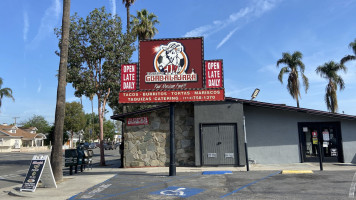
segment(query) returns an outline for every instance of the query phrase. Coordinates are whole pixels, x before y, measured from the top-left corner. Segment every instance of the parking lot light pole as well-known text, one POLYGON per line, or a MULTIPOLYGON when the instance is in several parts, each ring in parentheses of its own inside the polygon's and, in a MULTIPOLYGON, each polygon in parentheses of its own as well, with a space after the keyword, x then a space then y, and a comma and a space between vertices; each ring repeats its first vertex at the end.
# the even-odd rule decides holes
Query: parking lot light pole
POLYGON ((170 161, 169 172, 169 176, 176 176, 176 172, 175 155, 175 132, 174 112, 174 103, 170 103, 170 161))

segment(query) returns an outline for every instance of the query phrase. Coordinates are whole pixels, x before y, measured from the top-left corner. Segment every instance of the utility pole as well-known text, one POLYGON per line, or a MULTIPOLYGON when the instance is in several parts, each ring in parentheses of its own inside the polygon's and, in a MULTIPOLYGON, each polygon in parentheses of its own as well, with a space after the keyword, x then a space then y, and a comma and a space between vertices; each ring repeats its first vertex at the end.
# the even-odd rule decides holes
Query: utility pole
POLYGON ((21 117, 13 117, 14 121, 15 120, 14 124, 16 127, 16 119, 21 117))

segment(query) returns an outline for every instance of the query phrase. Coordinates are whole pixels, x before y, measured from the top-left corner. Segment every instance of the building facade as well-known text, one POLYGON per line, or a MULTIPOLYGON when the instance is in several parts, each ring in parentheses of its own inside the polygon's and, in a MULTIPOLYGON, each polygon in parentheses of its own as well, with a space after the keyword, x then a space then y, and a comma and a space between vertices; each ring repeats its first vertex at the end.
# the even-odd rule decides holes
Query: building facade
MULTIPOLYGON (((177 166, 246 166, 245 140, 247 142, 248 152, 248 158, 251 162, 264 164, 287 163, 314 162, 319 161, 318 145, 322 146, 321 153, 324 162, 337 162, 356 163, 356 116, 340 114, 276 104, 225 97, 225 102, 213 102, 175 103, 175 134, 176 160, 177 166)), ((113 115, 112 119, 124 121, 123 139, 124 153, 124 167, 169 166, 169 105, 163 105, 158 107, 123 115, 113 115), (127 119, 147 117, 147 123, 139 125, 127 125, 127 119)))

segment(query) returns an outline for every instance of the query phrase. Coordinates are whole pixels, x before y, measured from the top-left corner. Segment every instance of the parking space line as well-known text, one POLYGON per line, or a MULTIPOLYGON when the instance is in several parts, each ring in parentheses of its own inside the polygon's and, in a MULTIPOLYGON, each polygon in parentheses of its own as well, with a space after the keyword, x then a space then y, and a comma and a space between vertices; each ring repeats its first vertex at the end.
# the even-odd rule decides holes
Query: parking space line
POLYGON ((269 175, 258 180, 252 182, 239 188, 235 190, 220 197, 220 198, 224 198, 241 190, 256 183, 268 178, 278 174, 282 171, 278 171, 278 172, 273 173, 269 175))
POLYGON ((355 174, 354 174, 352 182, 350 187, 349 194, 349 198, 354 198, 355 189, 356 183, 356 171, 355 174))

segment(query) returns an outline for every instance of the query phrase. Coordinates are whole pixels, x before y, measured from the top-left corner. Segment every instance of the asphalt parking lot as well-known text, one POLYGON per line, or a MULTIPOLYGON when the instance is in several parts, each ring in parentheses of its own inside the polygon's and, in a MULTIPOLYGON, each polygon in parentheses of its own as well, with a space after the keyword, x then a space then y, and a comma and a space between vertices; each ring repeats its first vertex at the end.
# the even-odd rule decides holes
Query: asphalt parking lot
POLYGON ((204 175, 200 172, 179 173, 175 176, 170 177, 165 173, 156 173, 152 174, 136 171, 130 172, 120 172, 112 178, 70 198, 71 199, 354 199, 354 180, 355 171, 316 171, 312 174, 280 174, 280 171, 274 171, 232 172, 232 174, 204 175))

